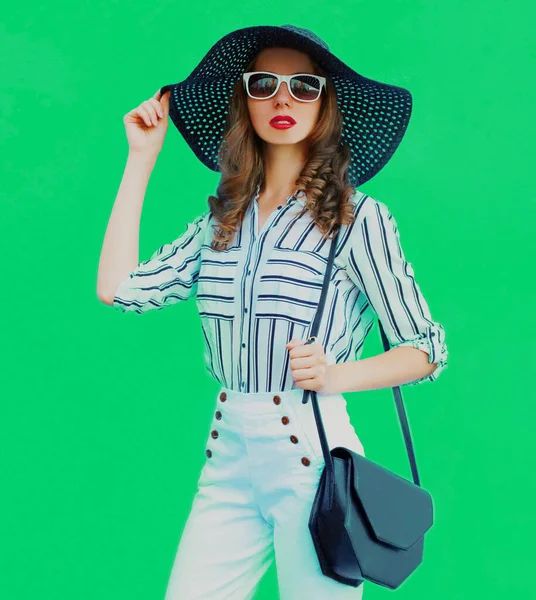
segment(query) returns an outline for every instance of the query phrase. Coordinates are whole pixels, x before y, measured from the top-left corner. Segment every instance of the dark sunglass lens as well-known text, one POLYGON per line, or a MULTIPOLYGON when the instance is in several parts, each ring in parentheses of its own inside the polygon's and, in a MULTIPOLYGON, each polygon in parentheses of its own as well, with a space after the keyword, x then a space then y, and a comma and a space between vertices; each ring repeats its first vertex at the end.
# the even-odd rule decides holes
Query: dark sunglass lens
POLYGON ((266 98, 273 94, 277 85, 277 79, 273 75, 265 73, 256 73, 258 74, 251 75, 248 81, 248 90, 251 95, 257 98, 266 98))
POLYGON ((291 89, 295 96, 302 100, 309 101, 317 99, 320 93, 321 86, 318 78, 308 75, 300 75, 291 79, 291 89))

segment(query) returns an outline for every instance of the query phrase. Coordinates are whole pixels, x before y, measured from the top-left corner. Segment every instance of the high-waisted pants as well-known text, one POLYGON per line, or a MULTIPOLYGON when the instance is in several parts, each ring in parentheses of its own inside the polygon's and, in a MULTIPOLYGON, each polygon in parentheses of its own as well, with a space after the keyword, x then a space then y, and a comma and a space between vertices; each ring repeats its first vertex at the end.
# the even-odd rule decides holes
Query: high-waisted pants
MULTIPOLYGON (((245 600, 253 598, 258 584, 275 557, 280 600, 362 600, 364 582, 358 588, 335 581, 322 573, 308 526, 308 520, 324 462, 310 395, 307 404, 302 403, 304 390, 297 388, 286 391, 263 393, 243 393, 221 387, 215 398, 213 417, 207 434, 205 463, 201 471, 190 512, 184 527, 168 582, 165 600, 245 600)), ((364 455, 363 447, 350 421, 344 396, 338 395, 317 395, 329 447, 344 446, 364 455)))

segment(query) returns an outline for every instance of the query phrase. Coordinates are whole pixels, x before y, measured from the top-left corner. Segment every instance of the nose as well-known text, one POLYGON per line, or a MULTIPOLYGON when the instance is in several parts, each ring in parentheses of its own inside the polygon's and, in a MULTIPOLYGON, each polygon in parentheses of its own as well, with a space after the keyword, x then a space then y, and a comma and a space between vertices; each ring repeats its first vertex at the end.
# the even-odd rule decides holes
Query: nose
POLYGON ((281 82, 277 93, 274 97, 274 101, 276 104, 284 102, 288 104, 292 100, 292 96, 290 94, 288 87, 287 82, 281 82))

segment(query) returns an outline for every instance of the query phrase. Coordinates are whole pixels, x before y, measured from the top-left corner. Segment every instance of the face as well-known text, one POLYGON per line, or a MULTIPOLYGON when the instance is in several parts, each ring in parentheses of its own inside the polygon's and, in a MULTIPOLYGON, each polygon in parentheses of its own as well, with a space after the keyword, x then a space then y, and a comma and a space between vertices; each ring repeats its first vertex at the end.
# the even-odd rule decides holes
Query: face
MULTIPOLYGON (((304 140, 312 130, 318 119, 324 91, 316 101, 310 102, 302 102, 296 99, 290 94, 286 82, 281 82, 280 86, 276 95, 268 99, 261 100, 252 98, 246 93, 249 112, 252 124, 258 136, 266 142, 272 144, 295 144, 304 140), (277 129, 270 124, 271 119, 279 115, 291 116, 297 123, 288 129, 277 129)), ((259 53, 253 66, 249 71, 267 71, 279 74, 289 75, 299 73, 314 73, 313 65, 308 55, 300 51, 288 48, 266 48, 259 53)))

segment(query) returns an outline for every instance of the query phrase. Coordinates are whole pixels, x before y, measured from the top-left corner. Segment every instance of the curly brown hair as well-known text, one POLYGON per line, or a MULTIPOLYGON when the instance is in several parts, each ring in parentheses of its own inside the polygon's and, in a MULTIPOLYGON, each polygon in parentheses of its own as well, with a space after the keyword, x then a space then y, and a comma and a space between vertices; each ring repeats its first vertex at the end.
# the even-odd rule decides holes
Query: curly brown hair
MULTIPOLYGON (((328 240, 330 232, 335 236, 340 224, 351 224, 354 220, 354 206, 350 199, 355 193, 355 188, 348 180, 348 168, 351 158, 349 145, 341 138, 343 117, 338 105, 334 85, 323 69, 313 59, 314 73, 326 77, 326 94, 322 95, 319 119, 309 135, 309 156, 296 182, 296 188, 306 194, 305 206, 301 214, 308 210, 312 211, 315 224, 328 240)), ((222 142, 218 156, 218 163, 221 177, 216 196, 210 194, 208 201, 211 213, 218 223, 214 228, 212 250, 224 250, 241 224, 250 201, 258 186, 264 183, 264 166, 261 140, 254 129, 249 116, 246 94, 241 77, 233 87, 222 142)), ((256 57, 246 66, 244 73, 255 69, 256 57)))

